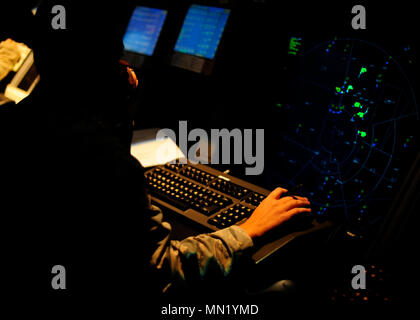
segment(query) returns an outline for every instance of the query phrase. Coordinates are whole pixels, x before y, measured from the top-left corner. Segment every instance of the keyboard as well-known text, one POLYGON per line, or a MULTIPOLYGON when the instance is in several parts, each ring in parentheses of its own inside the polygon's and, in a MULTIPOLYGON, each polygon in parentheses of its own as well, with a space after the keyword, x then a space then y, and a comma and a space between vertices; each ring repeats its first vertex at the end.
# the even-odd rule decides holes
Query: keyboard
MULTIPOLYGON (((147 187, 154 203, 199 224, 209 230, 216 231, 234 225, 239 225, 245 221, 270 192, 270 191, 202 164, 175 164, 170 163, 155 167, 145 172, 145 176, 147 187)), ((258 262, 297 236, 319 229, 322 224, 317 223, 315 219, 310 218, 309 223, 298 222, 298 228, 289 229, 276 236, 254 254, 254 259, 258 262)))
POLYGON ((149 191, 152 196, 152 200, 212 230, 217 230, 228 227, 234 224, 239 224, 251 215, 253 211, 259 204, 271 191, 266 190, 235 178, 211 168, 200 165, 180 164, 167 164, 147 171, 145 175, 149 191))

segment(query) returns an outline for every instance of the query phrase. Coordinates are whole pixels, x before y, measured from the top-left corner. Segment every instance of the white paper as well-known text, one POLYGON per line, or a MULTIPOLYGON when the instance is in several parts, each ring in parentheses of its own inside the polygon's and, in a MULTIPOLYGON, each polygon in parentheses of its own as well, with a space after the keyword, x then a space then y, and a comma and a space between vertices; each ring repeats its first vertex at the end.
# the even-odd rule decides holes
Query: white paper
POLYGON ((131 153, 145 168, 153 166, 165 164, 165 163, 176 160, 176 159, 185 158, 185 156, 180 149, 173 140, 169 138, 158 140, 150 140, 142 142, 134 143, 131 146, 131 153))

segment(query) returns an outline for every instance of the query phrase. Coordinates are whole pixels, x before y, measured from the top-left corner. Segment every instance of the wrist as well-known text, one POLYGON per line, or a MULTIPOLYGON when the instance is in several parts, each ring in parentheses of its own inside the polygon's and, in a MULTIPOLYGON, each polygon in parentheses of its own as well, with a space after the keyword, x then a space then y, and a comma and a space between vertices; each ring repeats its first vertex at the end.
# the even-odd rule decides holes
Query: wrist
POLYGON ((247 224, 247 222, 244 223, 238 226, 241 228, 248 234, 250 238, 254 240, 257 236, 257 234, 254 229, 251 225, 247 224))

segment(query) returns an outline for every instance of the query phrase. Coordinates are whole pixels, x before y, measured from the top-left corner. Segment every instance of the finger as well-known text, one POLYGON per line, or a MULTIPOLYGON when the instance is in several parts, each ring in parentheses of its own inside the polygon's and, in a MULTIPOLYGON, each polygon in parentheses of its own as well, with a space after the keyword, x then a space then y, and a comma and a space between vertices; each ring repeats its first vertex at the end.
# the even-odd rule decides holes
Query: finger
POLYGON ((291 196, 287 196, 285 197, 281 197, 277 203, 283 205, 287 205, 292 203, 296 200, 291 196))
POLYGON ((129 82, 132 86, 137 87, 138 82, 136 78, 134 77, 132 73, 130 73, 129 76, 129 82))
POLYGON ((138 79, 136 73, 132 70, 131 70, 133 78, 134 78, 137 83, 138 81, 138 79))
POLYGON ((133 78, 131 72, 128 71, 128 80, 130 84, 132 84, 134 79, 133 78))
POLYGON ((309 201, 307 197, 295 196, 293 196, 294 198, 300 200, 304 200, 309 201))
POLYGON ((135 73, 134 72, 135 86, 138 87, 139 82, 135 73))
POLYGON ((127 68, 127 73, 129 76, 129 78, 133 78, 133 70, 131 68, 127 67, 126 70, 127 68))
POLYGON ((308 199, 304 197, 291 196, 288 196, 281 198, 279 202, 280 202, 284 205, 288 205, 296 203, 296 201, 300 201, 309 202, 309 200, 308 199))
POLYGON ((267 198, 279 199, 282 194, 288 191, 286 190, 288 189, 281 188, 279 187, 277 188, 268 195, 267 198))
POLYGON ((130 72, 129 74, 132 82, 132 86, 133 84, 136 88, 137 87, 139 82, 135 72, 130 67, 130 72))
POLYGON ((309 208, 295 208, 293 209, 288 211, 288 214, 290 217, 301 213, 307 212, 311 212, 311 209, 309 208))
POLYGON ((287 210, 289 210, 291 209, 305 206, 310 205, 310 202, 306 200, 294 200, 294 199, 292 200, 287 202, 286 205, 287 210))

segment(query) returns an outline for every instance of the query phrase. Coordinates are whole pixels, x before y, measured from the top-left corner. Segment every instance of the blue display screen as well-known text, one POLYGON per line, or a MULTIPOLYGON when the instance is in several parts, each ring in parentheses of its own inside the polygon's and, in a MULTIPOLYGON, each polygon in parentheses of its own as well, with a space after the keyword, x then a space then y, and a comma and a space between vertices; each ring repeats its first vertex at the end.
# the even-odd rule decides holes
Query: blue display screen
POLYGON ((217 49, 230 13, 229 9, 220 8, 196 5, 192 5, 189 10, 185 19, 175 47, 175 51, 192 55, 213 59, 217 49))
POLYGON ((125 50, 151 56, 153 53, 167 14, 166 10, 138 6, 133 12, 123 39, 125 50))

